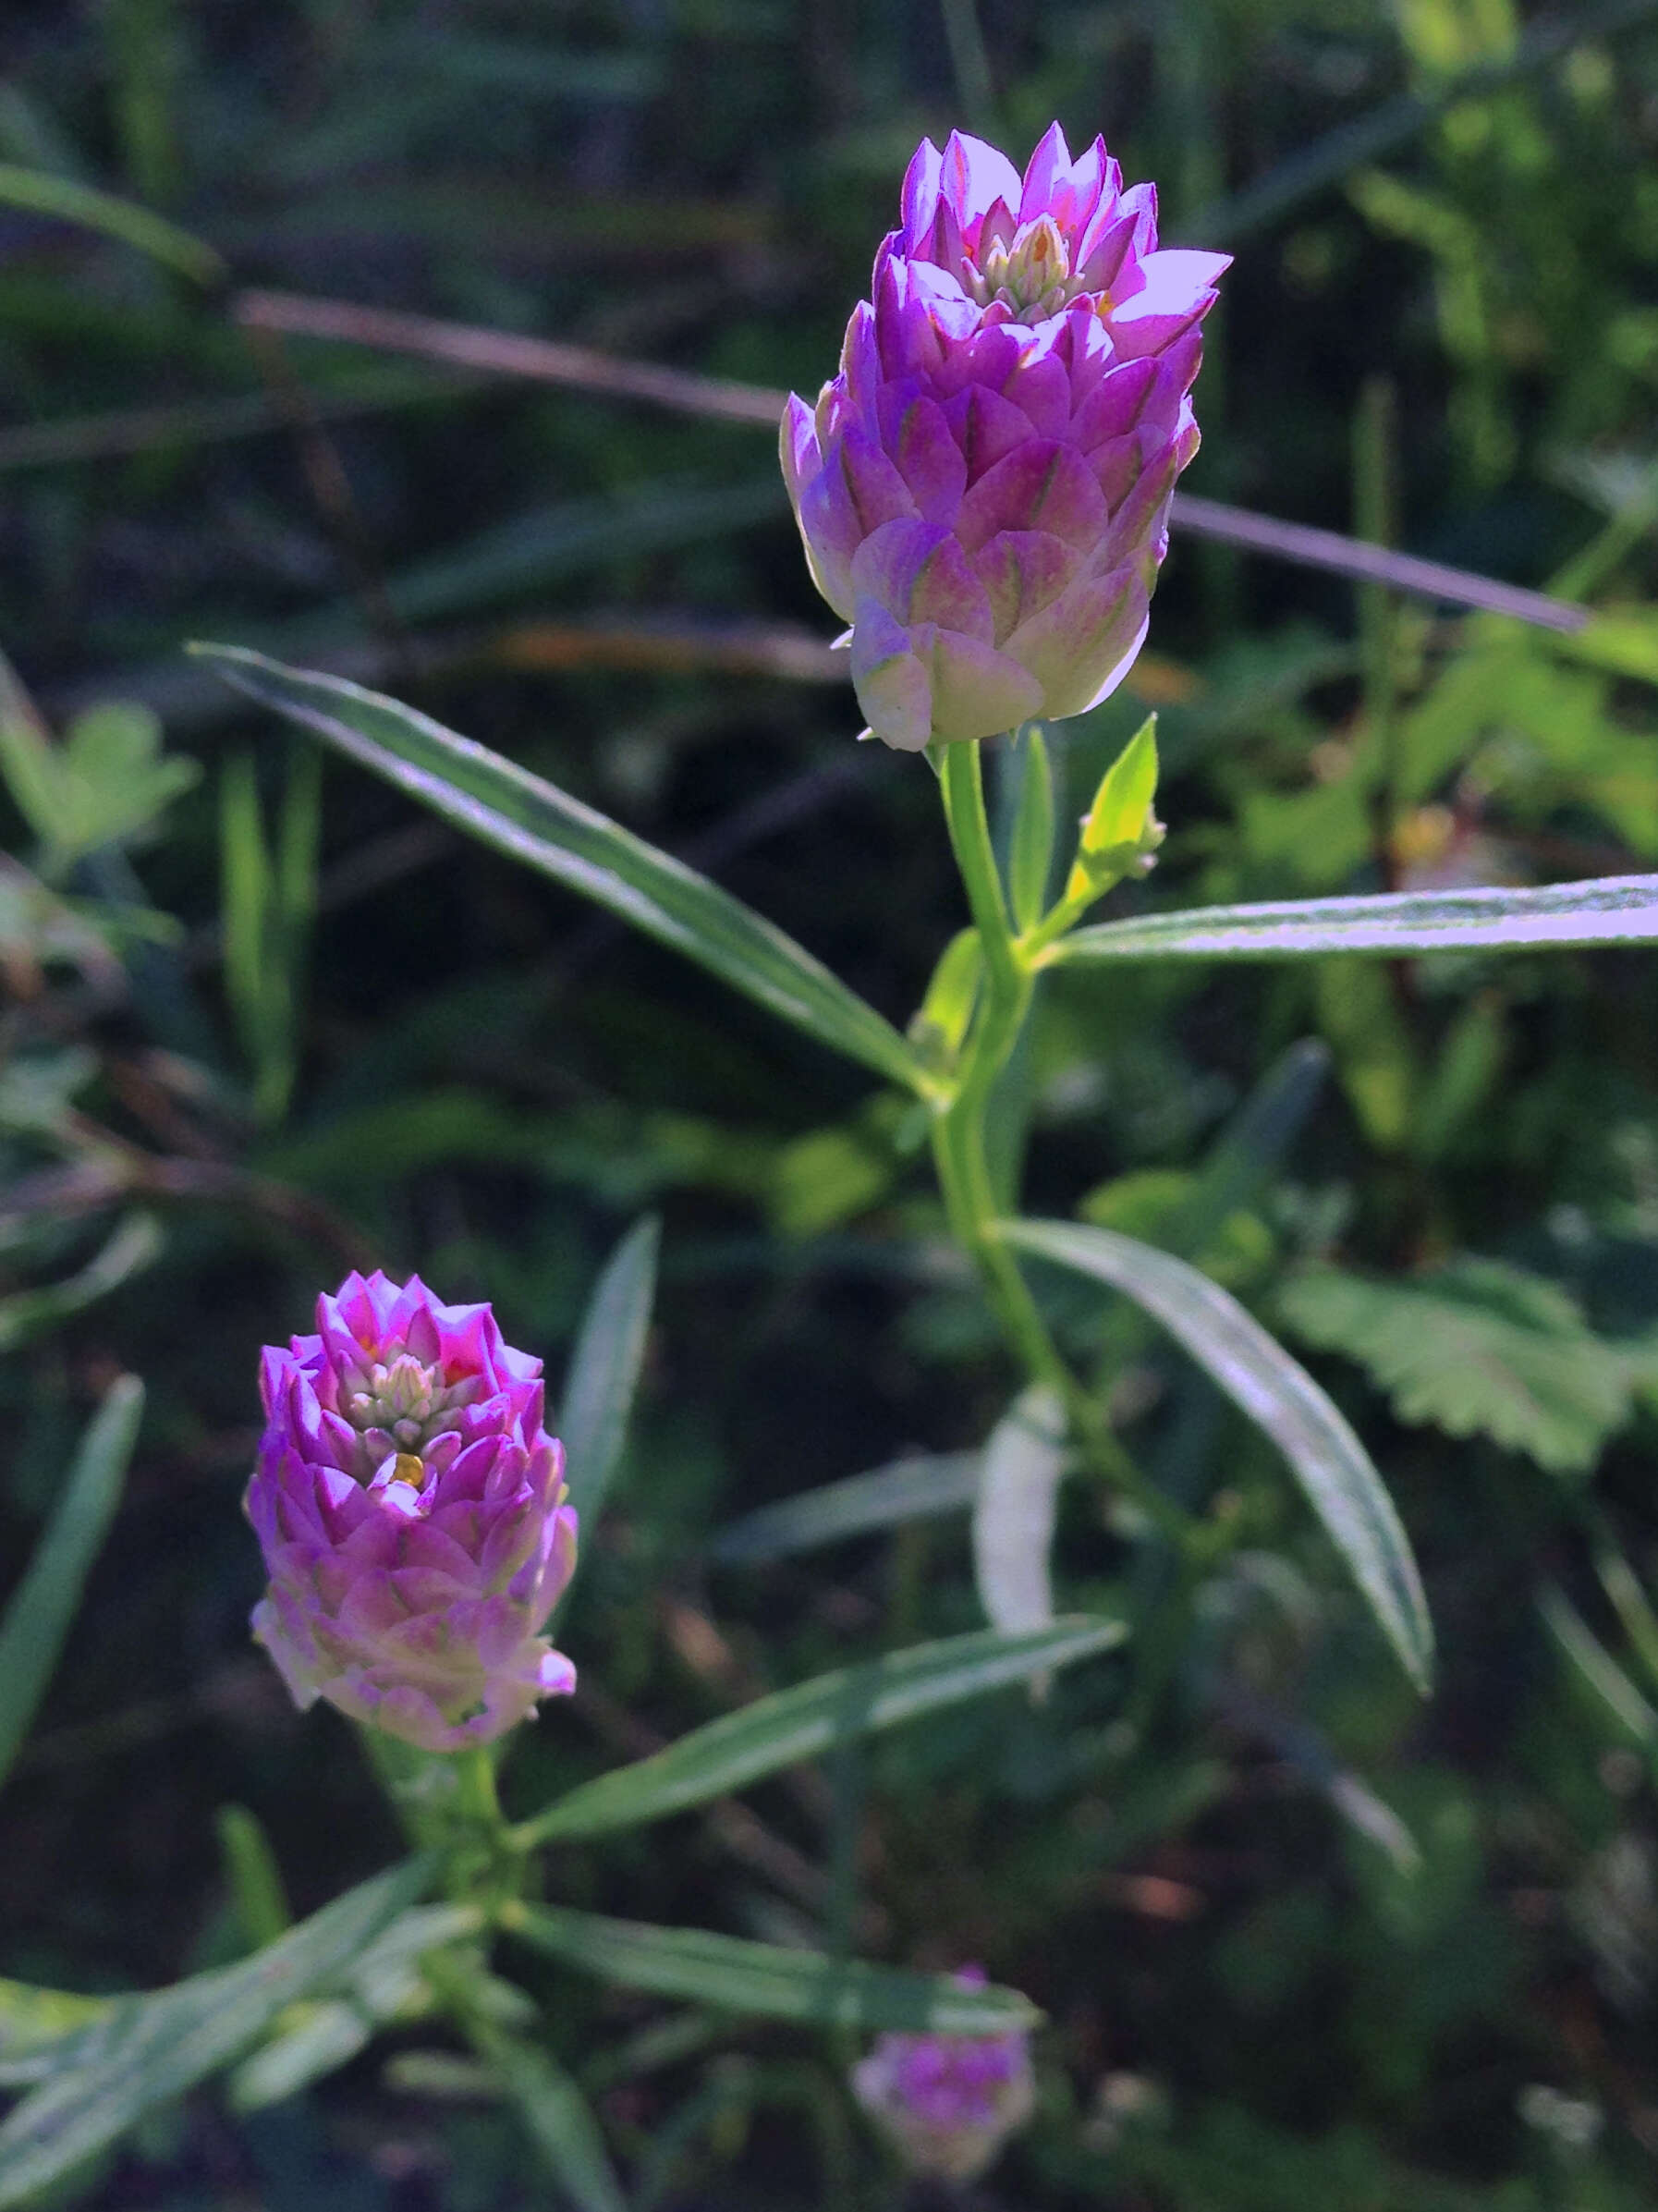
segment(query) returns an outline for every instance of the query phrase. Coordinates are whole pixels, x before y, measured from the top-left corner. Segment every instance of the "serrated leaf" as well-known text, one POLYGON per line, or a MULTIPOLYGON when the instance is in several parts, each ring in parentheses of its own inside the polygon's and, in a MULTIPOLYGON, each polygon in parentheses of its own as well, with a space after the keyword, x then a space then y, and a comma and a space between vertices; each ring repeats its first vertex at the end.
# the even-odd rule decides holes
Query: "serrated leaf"
POLYGON ((417 1858, 354 1888, 250 1960, 151 1994, 117 2000, 107 2015, 59 2047, 53 2074, 21 2101, 0 2127, 0 2211, 23 2203, 116 2140, 144 2115, 237 2059, 286 2008, 341 1974, 431 1878, 431 1863, 417 1858))
POLYGON ((885 1020, 787 935, 715 885, 540 777, 390 698, 341 679, 291 668, 245 649, 197 645, 190 650, 237 689, 311 730, 463 830, 544 874, 702 965, 783 1020, 908 1089, 920 1086, 920 1067, 910 1048, 885 1020))
POLYGON ((8 1771, 43 1695, 80 1599, 83 1584, 114 1516, 143 1408, 144 1388, 137 1377, 124 1375, 115 1381, 85 1430, 51 1518, 0 1623, 0 1778, 8 1771))
POLYGON ((1658 942, 1658 875, 1606 877, 1525 889, 1500 887, 1261 903, 1150 915, 1083 928, 1056 943, 1043 957, 1048 963, 1155 959, 1282 960, 1349 953, 1381 957, 1481 950, 1564 949, 1658 942))
POLYGON ((662 1927, 567 1910, 517 1904, 502 1915, 505 1928, 540 1951, 609 1981, 738 2012, 859 2031, 924 2030, 955 2035, 986 2035, 1035 2025, 1041 2016, 1022 1993, 991 1985, 969 1986, 949 1976, 921 1974, 697 1930, 662 1927))
POLYGON ((1385 1392, 1401 1421, 1440 1427, 1455 1436, 1483 1435, 1507 1448, 1525 1452, 1542 1466, 1565 1472, 1586 1470, 1628 1411, 1633 1375, 1628 1355, 1591 1334, 1574 1302, 1555 1285, 1499 1262, 1464 1259, 1431 1277, 1388 1282, 1323 1267, 1289 1280, 1280 1291, 1277 1310, 1301 1341, 1356 1359, 1385 1392))
POLYGON ((802 1493, 750 1513, 719 1533, 710 1546, 710 1557, 721 1564, 755 1564, 816 1548, 849 1537, 971 1506, 978 1491, 982 1455, 976 1452, 920 1454, 802 1493))
POLYGON ((558 1419, 558 1432, 565 1447, 569 1494, 590 1538, 618 1461, 641 1369, 655 1286, 660 1223, 650 1216, 634 1226, 611 1255, 590 1300, 571 1357, 558 1419))
POLYGON ((1432 1632, 1413 1555, 1381 1478, 1358 1437, 1324 1392, 1259 1323, 1220 1286, 1174 1256, 1107 1230, 1065 1222, 1019 1221, 1002 1224, 1002 1235, 1017 1247, 1090 1277, 1131 1298, 1175 1336, 1240 1410, 1278 1445, 1411 1679, 1425 1693, 1432 1673, 1432 1632))
POLYGON ((580 1786, 517 1831, 524 1843, 570 1839, 642 1826, 747 1786, 762 1776, 812 1758, 845 1741, 1106 1651, 1123 1640, 1126 1626, 1118 1620, 1071 1619, 1041 1632, 1012 1637, 983 1632, 920 1644, 872 1662, 823 1675, 762 1699, 695 1731, 663 1751, 580 1786))

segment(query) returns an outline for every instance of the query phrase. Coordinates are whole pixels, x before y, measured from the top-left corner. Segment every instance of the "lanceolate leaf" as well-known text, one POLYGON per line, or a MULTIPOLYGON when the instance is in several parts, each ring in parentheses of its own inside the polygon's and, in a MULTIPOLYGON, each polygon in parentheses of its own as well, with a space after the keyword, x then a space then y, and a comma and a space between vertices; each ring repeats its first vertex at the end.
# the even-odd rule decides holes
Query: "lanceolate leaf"
POLYGON ((1119 1643, 1127 1631, 1118 1620, 1069 1619, 1039 1632, 1008 1636, 984 1632, 918 1645, 878 1660, 833 1672, 762 1699, 691 1733, 664 1751, 581 1786, 517 1831, 523 1843, 570 1839, 644 1825, 746 1786, 762 1776, 809 1759, 841 1742, 1105 1651, 1119 1643))
POLYGON ((1046 956, 1049 962, 1147 959, 1275 960, 1351 954, 1396 957, 1429 953, 1658 943, 1658 875, 1591 879, 1535 888, 1485 888, 1262 903, 1162 913, 1086 927, 1057 943, 1046 956))
POLYGON ((1054 1618, 1049 1561, 1060 1485, 1069 1458, 1064 1406, 1050 1385, 1031 1385, 1023 1391, 989 1437, 971 1524, 976 1584, 989 1621, 1006 1633, 1046 1626, 1054 1618))
POLYGON ((688 956, 820 1042, 911 1089, 920 1081, 917 1058, 891 1025, 797 943, 717 886, 541 778, 401 703, 345 680, 291 668, 245 649, 199 645, 192 650, 247 695, 305 726, 464 830, 543 873, 688 956))
POLYGON ((635 1226, 610 1258, 591 1298, 570 1363, 556 1426, 567 1453, 567 1476, 572 1499, 590 1535, 619 1458, 642 1363, 655 1283, 660 1223, 650 1216, 635 1226))
POLYGON ((1425 1691, 1432 1670, 1432 1633, 1413 1556, 1380 1476, 1349 1425, 1319 1386, 1225 1289, 1177 1258, 1113 1231, 1064 1222, 1019 1221, 1003 1225, 1007 1242, 1122 1291, 1166 1327, 1242 1411, 1279 1445, 1413 1681, 1425 1691))
POLYGON ((0 1624, 0 1778, 9 1767, 33 1717, 79 1604, 84 1581, 113 1518, 143 1407, 143 1385, 134 1376, 121 1376, 112 1386, 84 1434, 49 1524, 0 1624))
POLYGON ((721 1564, 754 1564, 817 1548, 848 1537, 970 1506, 978 1493, 982 1454, 976 1452, 919 1455, 811 1489, 754 1511, 728 1525, 712 1543, 709 1555, 721 1564))
POLYGON ((119 2000, 56 1990, 0 1979, 0 2086, 13 2086, 38 2080, 54 2070, 60 2044, 109 2014, 119 2000))
POLYGON ((967 1986, 950 1978, 896 1970, 695 1930, 660 1927, 567 1910, 518 1904, 503 1913, 503 1925, 531 1947, 605 1980, 730 2010, 860 2031, 922 2030, 966 2035, 996 2033, 1034 2024, 1041 2015, 1019 1992, 993 1986, 967 1986))
POLYGON ((145 2113, 175 2098, 240 2055, 287 2006, 340 1975, 401 1909, 411 1903, 432 1873, 430 1863, 417 1858, 358 1887, 264 1949, 232 1968, 198 1976, 150 1995, 117 2000, 106 2016, 57 2047, 54 2071, 0 2125, 0 2209, 21 2204, 118 2137, 145 2113))
POLYGON ((548 2172, 578 2212, 626 2212, 626 2201, 606 2151, 598 2122, 581 2090, 543 2049, 501 2029, 475 2012, 467 2021, 469 2034, 510 2097, 548 2172))

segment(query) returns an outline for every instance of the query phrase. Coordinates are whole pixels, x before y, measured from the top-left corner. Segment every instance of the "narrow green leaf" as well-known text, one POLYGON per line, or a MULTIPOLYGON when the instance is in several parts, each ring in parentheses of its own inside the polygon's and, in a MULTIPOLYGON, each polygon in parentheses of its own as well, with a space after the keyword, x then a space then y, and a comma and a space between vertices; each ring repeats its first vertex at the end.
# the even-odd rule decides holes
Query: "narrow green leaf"
POLYGON ((236 2069, 227 2084, 226 2101, 234 2111, 247 2114, 283 2101, 350 2062, 370 2042, 373 2025, 359 2006, 342 1998, 296 2007, 294 2018, 271 2041, 257 2049, 236 2069))
POLYGON ((880 1659, 818 1677, 731 1713, 655 1754, 581 1785, 517 1831, 524 1844, 591 1836, 646 1824, 741 1788, 761 1777, 818 1755, 839 1743, 1110 1649, 1127 1633, 1120 1620, 1072 1618, 1042 1632, 1013 1636, 982 1632, 918 1645, 880 1659))
POLYGON ((1496 887, 1262 903, 1158 914, 1090 926, 1058 942, 1046 956, 1049 962, 1154 959, 1280 960, 1347 953, 1396 957, 1426 953, 1525 948, 1557 949, 1658 942, 1658 874, 1591 879, 1534 888, 1496 887))
POLYGON ((610 2160, 596 2117, 579 2087, 541 2047, 504 2033, 479 2016, 468 2020, 469 2034, 510 2097, 551 2178, 579 2212, 626 2212, 626 2200, 610 2160))
POLYGON ((357 1888, 248 1961, 149 1995, 117 2000, 107 2016, 59 2047, 54 2071, 13 2110, 0 2128, 0 2212, 25 2201, 116 2140, 145 2113, 178 2096, 238 2057, 286 2007, 339 1975, 398 1912, 412 1901, 432 1874, 430 1862, 416 1858, 357 1888))
POLYGON ((590 1300, 571 1358, 556 1426, 567 1453, 567 1475, 572 1501, 590 1537, 619 1458, 642 1363, 654 1289, 660 1227, 656 1217, 646 1217, 629 1231, 609 1260, 590 1300))
POLYGON ((982 1454, 971 1452, 914 1456, 804 1492, 748 1514, 720 1532, 710 1546, 710 1557, 720 1564, 756 1564, 817 1548, 843 1539, 970 1506, 978 1493, 982 1454))
POLYGON ((965 1037, 980 989, 983 963, 981 941, 975 927, 961 929, 948 943, 934 970, 920 1006, 909 1025, 910 1040, 930 1060, 948 1063, 957 1052, 965 1037))
POLYGON ((552 785, 396 702, 341 679, 292 669, 242 648, 191 647, 235 688, 303 725, 470 834, 565 885, 689 957, 819 1042, 912 1089, 924 1081, 916 1057, 890 1024, 793 940, 715 885, 552 785))
POLYGON ((208 290, 224 283, 229 272, 214 249, 145 208, 59 175, 8 164, 0 165, 0 202, 98 232, 128 245, 180 273, 208 290))
POLYGON ((111 1292, 158 1258, 165 1244, 163 1231, 154 1215, 136 1210, 124 1216, 101 1250, 79 1271, 58 1280, 17 1290, 0 1301, 0 1352, 10 1350, 111 1292))
POLYGON ((612 1982, 731 2010, 855 2031, 924 2030, 958 2035, 988 2035, 1033 2026, 1042 2015, 1020 1992, 991 1985, 974 1987, 947 1977, 897 1970, 695 1930, 662 1927, 566 1910, 516 1903, 503 1914, 503 1927, 536 1949, 612 1982))
POLYGON ((1228 1292, 1180 1259, 1107 1229, 1063 1222, 1018 1221, 1002 1225, 1008 1243, 1124 1292, 1168 1329, 1242 1412, 1278 1444, 1413 1682, 1425 1693, 1432 1671, 1432 1632, 1413 1555, 1386 1491, 1363 1446, 1326 1394, 1228 1292))
MULTIPOLYGON (((1022 1391, 988 1437, 972 1520, 972 1546, 976 1586, 989 1622, 1006 1634, 1047 1627, 1054 1619, 1050 1562, 1060 1485, 1070 1459, 1064 1405, 1052 1386, 1034 1383, 1022 1391)), ((1033 1676, 1033 1695, 1040 1691, 1045 1678, 1033 1676)))
POLYGON ((1652 1756, 1658 1753, 1658 1713, 1590 1629, 1563 1591, 1548 1584, 1538 1597, 1539 1611, 1553 1639, 1602 1712, 1612 1720, 1628 1745, 1652 1756))
POLYGON ((143 1407, 144 1388, 137 1377, 123 1375, 112 1384, 83 1436, 52 1517, 0 1625, 0 1778, 8 1771, 47 1685, 79 1604, 84 1582, 115 1513, 143 1407))
POLYGON ((222 1860, 245 1945, 252 1952, 279 1939, 292 1925, 292 1915, 277 1860, 266 1831, 255 1815, 244 1805, 229 1803, 221 1807, 215 1818, 222 1860))
POLYGON ((118 2000, 52 1989, 0 1979, 0 2086, 16 2086, 40 2080, 55 2069, 60 2047, 71 2037, 108 2016, 118 2000))
POLYGON ((1021 931, 1035 925, 1044 908, 1054 845, 1055 800, 1053 770, 1041 727, 1032 724, 1024 735, 1021 746, 1024 755, 1017 812, 1012 834, 1008 867, 1010 901, 1015 927, 1021 931))

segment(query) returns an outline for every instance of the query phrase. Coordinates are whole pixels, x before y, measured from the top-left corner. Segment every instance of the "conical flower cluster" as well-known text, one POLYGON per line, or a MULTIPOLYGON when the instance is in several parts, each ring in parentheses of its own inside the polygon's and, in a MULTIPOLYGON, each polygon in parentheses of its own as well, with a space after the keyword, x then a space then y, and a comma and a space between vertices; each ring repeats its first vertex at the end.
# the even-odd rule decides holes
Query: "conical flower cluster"
POLYGON ((378 1273, 349 1276, 335 1295, 318 1299, 316 1332, 264 1350, 260 1379, 267 1423, 246 1502, 271 1579, 252 1625, 301 1708, 323 1697, 348 1715, 427 1751, 452 1752, 498 1738, 528 1716, 541 1698, 574 1688, 575 1669, 539 1632, 574 1568, 578 1519, 566 1499, 563 1447, 544 1430, 541 1362, 506 1345, 488 1304, 451 1307, 438 1302, 416 1277, 401 1287, 378 1273))
MULTIPOLYGON (((857 2101, 891 2143, 911 2172, 955 2181, 971 2181, 989 2168, 1008 2136, 1028 2122, 1035 2105, 1035 2083, 1027 2033, 1013 2029, 983 2036, 895 2032, 879 2035, 870 2053, 851 2070, 851 2086, 857 2101)), ((968 1987, 984 1984, 983 1970, 969 1965, 954 1977, 968 1987)))
POLYGON ((870 298, 853 312, 837 374, 812 408, 791 396, 783 423, 783 466, 815 582, 847 623, 857 695, 873 734, 899 750, 994 735, 1033 716, 1064 717, 1096 704, 1122 680, 1143 642, 1175 481, 1199 445, 1189 392, 1201 361, 1201 324, 1227 256, 1157 248, 1155 188, 1126 189, 1100 139, 1075 161, 1055 124, 1020 177, 998 151, 956 133, 942 152, 924 141, 905 178, 902 225, 879 249, 870 298))

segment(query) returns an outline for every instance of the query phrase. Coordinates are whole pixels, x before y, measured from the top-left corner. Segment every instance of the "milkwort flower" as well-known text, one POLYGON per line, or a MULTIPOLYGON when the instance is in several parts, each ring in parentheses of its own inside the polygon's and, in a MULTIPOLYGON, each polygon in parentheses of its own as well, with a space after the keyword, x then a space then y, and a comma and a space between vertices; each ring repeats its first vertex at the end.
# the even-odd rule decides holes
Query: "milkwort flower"
POLYGON ((1198 448, 1189 391, 1201 360, 1201 324, 1228 256, 1157 248, 1155 188, 1126 189, 1100 138, 1074 162, 1056 123, 1035 150, 1022 179, 997 150, 954 133, 942 152, 923 141, 904 180, 902 226, 881 245, 869 299, 853 312, 837 374, 811 409, 791 395, 783 422, 782 463, 815 583, 849 629, 852 674, 872 734, 902 750, 997 734, 1032 716, 1067 717, 1098 703, 1123 679, 1143 642, 1175 481, 1198 448))
MULTIPOLYGON (((1014 2029, 981 2036, 944 2034, 886 2033, 878 2037, 870 2053, 850 2071, 854 2098, 892 2143, 911 2173, 959 2181, 971 2181, 989 2168, 1007 2137, 1024 2125, 1034 2108, 1035 2084, 1026 2031, 1014 2029)), ((971 1964, 954 1977, 966 1987, 984 1985, 983 1970, 971 1964)))
POLYGON ((414 1276, 401 1287, 378 1272, 352 1276, 317 1304, 317 1332, 263 1350, 260 1379, 267 1423, 246 1500, 271 1580, 252 1626, 302 1709, 322 1696, 348 1715, 429 1752, 452 1752, 494 1740, 529 1715, 542 1697, 573 1689, 575 1668, 539 1633, 574 1569, 578 1519, 566 1496, 563 1447, 544 1429, 541 1361, 506 1345, 490 1305, 445 1306, 414 1276))

